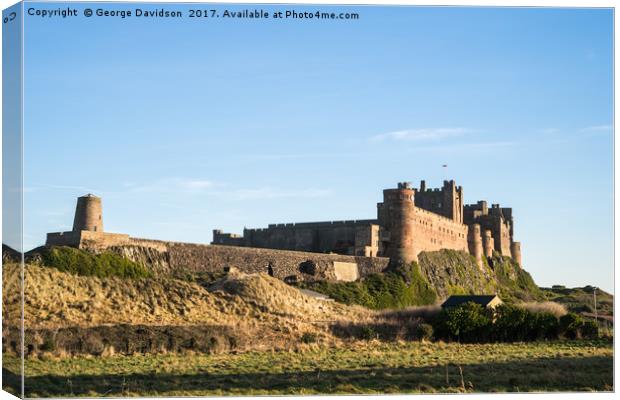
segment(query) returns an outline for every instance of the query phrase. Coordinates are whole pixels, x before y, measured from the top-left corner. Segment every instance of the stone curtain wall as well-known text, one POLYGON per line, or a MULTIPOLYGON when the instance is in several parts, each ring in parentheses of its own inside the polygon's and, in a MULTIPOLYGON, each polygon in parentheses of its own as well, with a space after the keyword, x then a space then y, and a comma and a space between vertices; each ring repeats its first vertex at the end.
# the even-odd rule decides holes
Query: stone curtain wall
POLYGON ((221 272, 227 267, 234 267, 246 273, 267 273, 271 271, 274 277, 281 279, 289 278, 294 276, 299 280, 336 280, 334 262, 357 264, 360 277, 383 271, 388 265, 389 259, 381 257, 363 257, 280 250, 226 246, 193 244, 140 239, 131 238, 128 245, 116 246, 109 249, 137 262, 152 266, 159 273, 178 275, 186 273, 211 272, 221 272))
POLYGON ((449 219, 419 208, 414 208, 413 219, 409 222, 413 225, 414 237, 414 246, 418 252, 425 251, 436 251, 442 249, 462 250, 468 252, 468 240, 467 242, 468 227, 462 224, 456 223, 449 219))
MULTIPOLYGON (((350 221, 337 221, 306 223, 272 224, 268 228, 244 230, 243 243, 245 247, 269 248, 323 253, 337 249, 339 253, 354 252, 356 240, 356 232, 362 227, 369 229, 371 224, 376 223, 376 220, 354 220, 350 221)), ((224 244, 235 244, 229 242, 224 244)))

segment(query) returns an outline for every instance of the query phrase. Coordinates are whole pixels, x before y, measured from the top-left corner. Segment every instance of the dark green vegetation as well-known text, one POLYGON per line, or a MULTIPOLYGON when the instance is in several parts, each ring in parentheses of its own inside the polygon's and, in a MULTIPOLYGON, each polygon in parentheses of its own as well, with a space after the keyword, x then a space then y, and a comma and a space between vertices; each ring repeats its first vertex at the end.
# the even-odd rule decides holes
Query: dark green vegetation
POLYGON ((472 256, 464 252, 444 249, 436 252, 420 253, 419 263, 393 268, 381 274, 373 274, 357 282, 304 282, 301 286, 327 295, 344 304, 357 304, 374 309, 401 308, 412 306, 433 304, 439 299, 454 294, 489 294, 498 293, 505 302, 539 300, 543 298, 543 294, 528 273, 522 269, 510 258, 495 255, 485 262, 481 269, 472 256))
POLYGON ((323 281, 307 283, 302 283, 301 286, 327 295, 342 303, 349 304, 358 304, 373 309, 402 308, 413 305, 433 304, 436 300, 436 292, 422 274, 418 265, 414 263, 409 266, 405 266, 379 274, 372 274, 361 281, 351 282, 331 282, 323 281))
MULTIPOLYGON (((583 391, 613 391, 613 347, 611 341, 583 340, 508 344, 406 343, 352 343, 335 349, 312 344, 291 352, 251 352, 242 354, 122 356, 89 358, 27 359, 25 367, 26 397, 107 396, 168 396, 293 394, 452 392, 583 391)), ((6 355, 4 359, 4 388, 14 393, 19 389, 20 359, 6 355)))
POLYGON ((94 254, 90 252, 74 248, 61 246, 62 247, 44 247, 34 255, 42 265, 58 269, 59 271, 84 276, 93 276, 101 278, 113 277, 128 278, 141 278, 150 277, 152 274, 147 268, 112 252, 105 252, 98 254, 94 254))
POLYGON ((577 339, 583 338, 594 339, 599 336, 598 326, 592 321, 586 320, 574 313, 569 313, 559 318, 548 312, 533 312, 523 308, 505 304, 498 306, 494 312, 484 308, 480 305, 470 302, 458 307, 442 311, 433 318, 434 338, 472 343, 489 342, 507 342, 543 340, 564 338, 577 339))
POLYGON ((436 290, 438 297, 445 298, 454 294, 499 294, 504 301, 520 300, 524 301, 539 300, 542 296, 539 289, 529 274, 510 258, 494 253, 493 257, 487 259, 483 258, 482 268, 478 266, 473 256, 462 251, 444 249, 436 252, 422 252, 419 256, 419 262, 422 273, 436 290))
MULTIPOLYGON (((147 354, 162 352, 180 353, 186 351, 209 353, 234 351, 246 345, 247 339, 229 326, 221 325, 191 325, 181 326, 169 325, 159 326, 135 324, 117 324, 88 327, 81 327, 77 326, 49 329, 25 329, 24 344, 24 356, 29 357, 36 357, 47 352, 69 356, 88 354, 96 356, 104 356, 111 353, 134 354, 140 353, 147 354)), ((8 334, 5 332, 3 352, 16 355, 21 353, 20 340, 21 331, 12 329, 8 334)))
MULTIPOLYGON (((558 285, 548 288, 541 288, 546 299, 563 304, 570 311, 577 313, 582 313, 592 317, 595 311, 594 302, 594 287, 590 286, 586 286, 581 288, 568 288, 558 285)), ((597 305, 596 310, 599 317, 613 317, 613 296, 597 287, 596 291, 597 305)))
POLYGON ((504 257, 495 254, 488 262, 494 272, 498 286, 498 294, 502 300, 511 302, 515 300, 524 301, 543 300, 544 296, 541 290, 536 284, 530 274, 519 266, 515 261, 510 258, 504 257))

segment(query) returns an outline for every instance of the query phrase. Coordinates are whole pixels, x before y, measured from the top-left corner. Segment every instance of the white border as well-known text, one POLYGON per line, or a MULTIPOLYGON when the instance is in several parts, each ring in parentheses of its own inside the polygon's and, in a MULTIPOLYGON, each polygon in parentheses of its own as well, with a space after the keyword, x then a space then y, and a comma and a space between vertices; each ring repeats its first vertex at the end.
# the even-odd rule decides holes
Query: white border
MULTIPOLYGON (((219 1, 204 1, 200 3, 212 3, 221 4, 225 3, 266 4, 313 4, 336 5, 374 5, 381 6, 392 5, 447 6, 516 7, 574 7, 593 8, 597 7, 616 8, 617 1, 603 0, 590 0, 586 1, 570 0, 545 0, 531 1, 505 0, 500 2, 496 0, 477 0, 473 1, 461 0, 451 0, 445 1, 431 0, 419 1, 393 0, 389 2, 360 0, 341 0, 337 1, 323 0, 306 1, 294 0, 284 1, 272 0, 268 1, 252 0, 237 1, 229 0, 221 0, 219 1)), ((435 399, 452 399, 462 397, 469 399, 499 399, 506 400, 540 398, 561 400, 566 399, 598 399, 613 398, 615 394, 599 393, 552 393, 540 394, 524 393, 522 394, 482 394, 460 395, 394 395, 372 396, 387 399, 418 399, 422 400, 435 399)), ((620 217, 615 211, 619 203, 618 188, 616 179, 619 175, 618 166, 615 161, 615 155, 620 148, 620 144, 614 140, 614 289, 618 287, 619 278, 615 271, 615 256, 620 248, 620 244, 615 234, 615 228, 620 224, 620 217)), ((199 3, 199 2, 178 1, 172 0, 132 1, 123 1, 114 0, 105 2, 112 3, 199 3)), ((337 400, 361 399, 369 396, 356 396, 311 396, 316 399, 337 400)), ((618 38, 618 22, 614 15, 614 77, 618 70, 615 55, 615 44, 618 38)), ((618 370, 615 355, 615 337, 614 340, 614 391, 619 381, 620 375, 618 370)), ((16 1, 0 0, 0 6, 4 9, 16 3, 16 1)), ((0 391, 0 399, 15 399, 10 394, 0 391)), ((245 400, 251 397, 225 397, 231 400, 245 400)), ((271 397, 260 397, 265 400, 280 399, 282 397, 271 397)), ((617 109, 614 101, 614 127, 617 109)), ((618 311, 616 298, 614 295, 614 309, 618 311)), ((617 83, 614 78, 614 99, 617 87, 617 83)), ((2 33, 0 28, 0 42, 1 44, 2 33)), ((0 78, 0 94, 2 87, 2 83, 0 78)), ((79 2, 71 0, 65 3, 79 2)), ((3 219, 0 214, 0 225, 3 219)), ((165 399, 165 397, 159 397, 155 399, 165 399)), ((1 156, 1 141, 0 143, 0 158, 1 156)), ((287 398, 297 398, 292 395, 287 398)), ((2 112, 0 106, 0 119, 2 112)))

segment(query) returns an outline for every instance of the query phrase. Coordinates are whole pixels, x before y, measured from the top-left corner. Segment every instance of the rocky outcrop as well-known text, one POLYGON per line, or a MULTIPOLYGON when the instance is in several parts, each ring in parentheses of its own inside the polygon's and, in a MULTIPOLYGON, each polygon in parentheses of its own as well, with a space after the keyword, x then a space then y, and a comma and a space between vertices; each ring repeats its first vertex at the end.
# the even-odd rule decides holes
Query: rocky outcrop
POLYGON ((474 257, 464 251, 444 250, 434 252, 422 252, 419 256, 419 264, 421 272, 435 289, 438 299, 444 299, 453 294, 498 294, 504 300, 513 298, 524 300, 538 299, 541 295, 540 291, 529 274, 510 258, 495 254, 490 258, 483 260, 482 266, 478 266, 474 257))

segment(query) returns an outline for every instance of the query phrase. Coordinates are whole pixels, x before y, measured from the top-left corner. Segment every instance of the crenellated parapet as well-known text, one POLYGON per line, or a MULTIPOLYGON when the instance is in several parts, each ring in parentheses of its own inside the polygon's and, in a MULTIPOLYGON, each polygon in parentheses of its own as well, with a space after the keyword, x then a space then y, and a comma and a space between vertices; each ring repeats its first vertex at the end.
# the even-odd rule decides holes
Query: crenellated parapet
POLYGON ((483 257, 491 257, 493 252, 513 258, 520 263, 520 246, 513 241, 513 217, 511 208, 502 208, 497 203, 488 208, 487 201, 479 201, 475 204, 464 205, 463 188, 451 180, 445 180, 441 188, 428 188, 423 179, 417 189, 408 182, 399 182, 395 188, 383 189, 383 201, 377 204, 377 220, 365 220, 271 224, 267 228, 245 229, 243 236, 214 232, 213 244, 238 245, 241 241, 245 247, 271 248, 388 257, 395 262, 416 262, 419 252, 449 249, 469 251, 481 266, 483 257))
MULTIPOLYGON (((245 228, 242 235, 213 230, 212 244, 241 248, 268 249, 297 252, 358 257, 362 259, 382 258, 392 263, 408 263, 417 261, 419 253, 449 249, 467 252, 473 256, 480 267, 484 268, 484 258, 492 257, 494 253, 512 258, 521 265, 521 246, 513 237, 514 223, 512 209, 493 204, 489 208, 486 201, 463 205, 463 188, 451 180, 445 180, 441 188, 428 189, 424 180, 418 190, 408 182, 398 183, 396 187, 383 190, 383 200, 377 204, 377 218, 335 221, 270 224, 265 228, 251 229, 245 228)), ((108 233, 103 231, 102 205, 101 198, 91 194, 78 198, 72 231, 47 234, 47 245, 65 245, 98 250, 118 246, 136 245, 136 239, 123 234, 108 233)), ((345 264, 334 264, 335 270, 345 264)))

